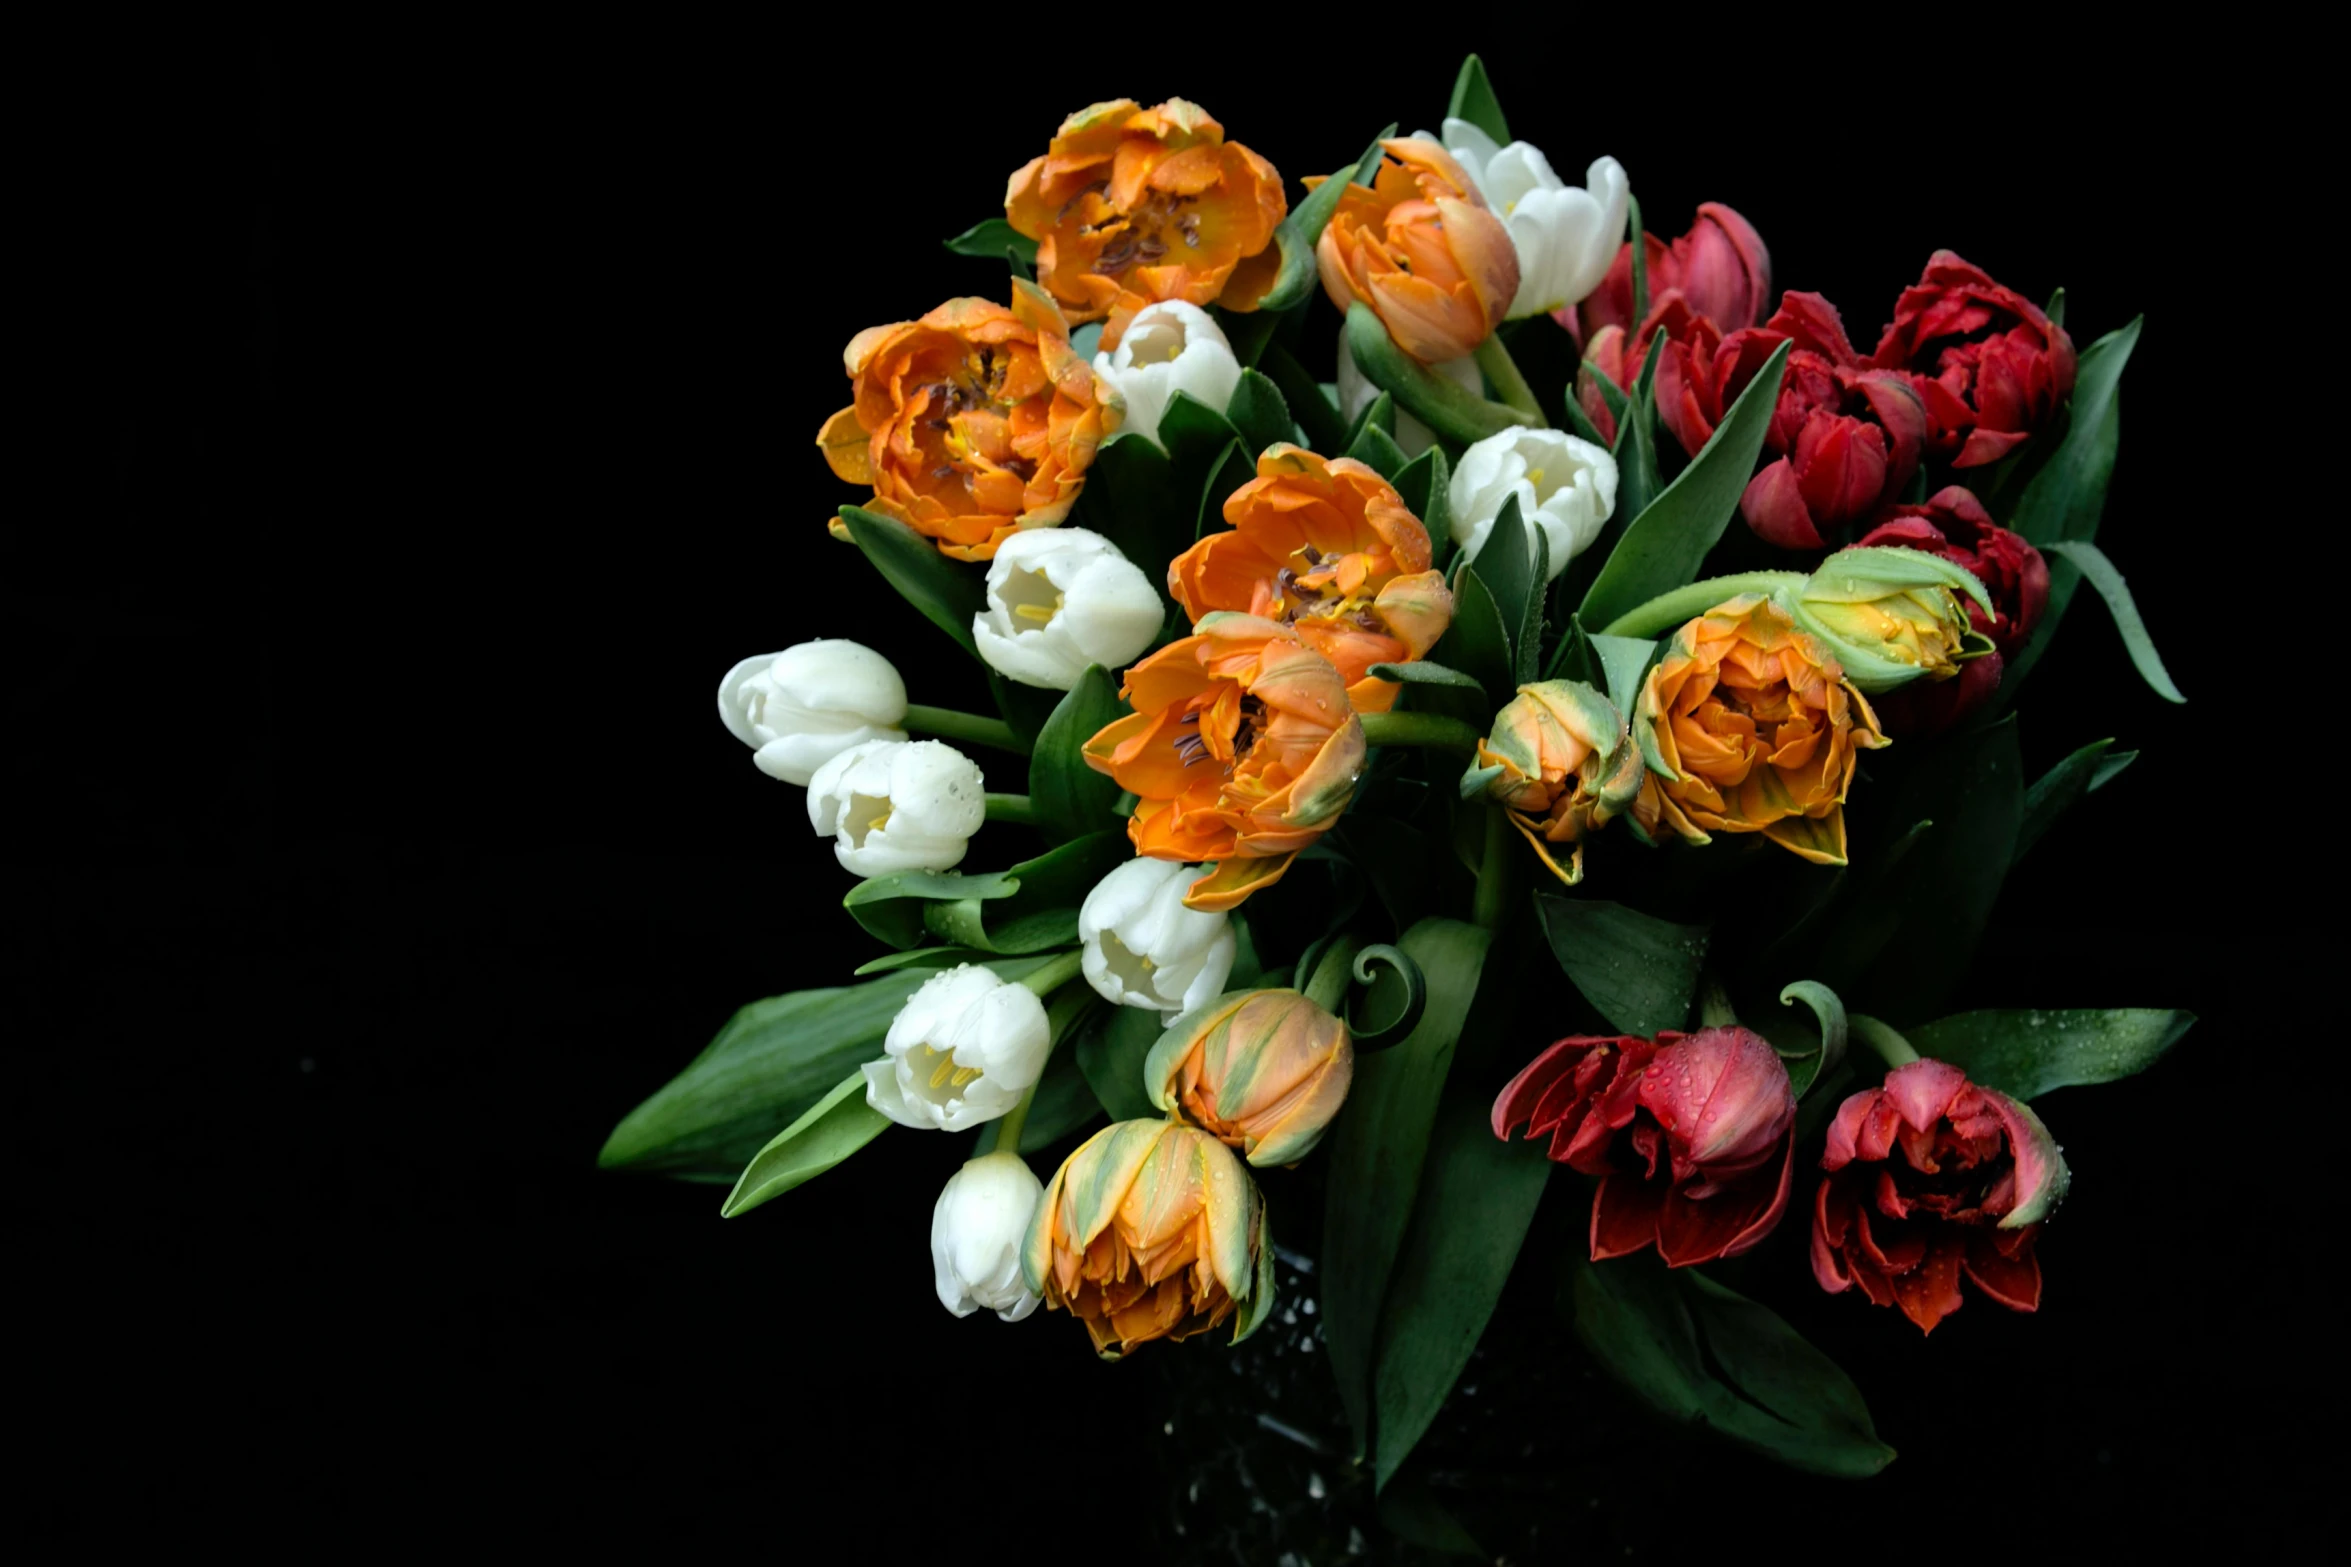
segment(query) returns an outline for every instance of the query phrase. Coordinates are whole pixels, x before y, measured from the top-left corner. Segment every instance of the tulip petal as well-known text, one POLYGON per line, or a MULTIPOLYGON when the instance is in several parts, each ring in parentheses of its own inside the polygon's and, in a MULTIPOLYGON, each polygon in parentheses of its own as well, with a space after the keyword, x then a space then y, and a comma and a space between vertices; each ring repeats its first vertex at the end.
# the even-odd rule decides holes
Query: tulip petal
POLYGON ((1208 874, 1193 882, 1183 898, 1184 907, 1212 912, 1222 912, 1236 907, 1254 892, 1279 881, 1296 856, 1294 852, 1264 857, 1232 858, 1222 861, 1208 874))
POLYGON ((1595 1263, 1638 1251, 1654 1243, 1665 1192, 1664 1183, 1645 1180, 1632 1173, 1603 1176, 1594 1197, 1590 1228, 1590 1257, 1595 1263))
POLYGON ((1988 1296, 2011 1311, 2030 1312, 2037 1310, 2043 1283, 2038 1258, 2028 1249, 2016 1257, 2004 1255, 1990 1237, 1972 1237, 1965 1256, 1965 1274, 1988 1296))

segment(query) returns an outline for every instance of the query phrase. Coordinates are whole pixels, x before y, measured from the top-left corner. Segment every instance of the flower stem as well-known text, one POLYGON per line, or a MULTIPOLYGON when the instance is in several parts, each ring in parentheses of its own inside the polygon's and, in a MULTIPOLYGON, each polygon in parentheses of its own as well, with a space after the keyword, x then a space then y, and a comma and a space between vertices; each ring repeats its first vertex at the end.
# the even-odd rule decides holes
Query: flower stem
POLYGON ((911 703, 906 710, 902 726, 910 732, 994 748, 1026 756, 1032 749, 1004 720, 911 703))
POLYGON ((1697 996, 1701 1027, 1735 1026, 1738 1020, 1727 994, 1719 979, 1711 973, 1702 973, 1697 996))
POLYGON ((1082 970, 1082 950, 1072 950, 1058 955, 1050 961, 1020 978, 1017 982, 1028 988, 1041 997, 1058 988, 1077 976, 1082 970))
POLYGON ((1539 427, 1546 423, 1540 404, 1497 333, 1489 333, 1475 351, 1476 362, 1505 406, 1519 413, 1532 417, 1539 427))
POLYGON ((1646 271, 1643 220, 1638 198, 1628 197, 1628 221, 1630 273, 1633 300, 1632 319, 1636 329, 1646 319, 1649 306, 1646 271))
POLYGON ((1419 747, 1474 753, 1481 736, 1480 732, 1463 721, 1434 714, 1390 712, 1360 715, 1367 743, 1372 747, 1389 746, 1419 747))
POLYGON ((988 792, 985 796, 985 819, 1033 826, 1039 824, 1039 818, 1028 794, 988 792))
POLYGON ((1602 629, 1602 635, 1629 637, 1657 637, 1701 615, 1729 599, 1745 593, 1768 593, 1806 581, 1804 573, 1761 571, 1701 580, 1656 597, 1625 613, 1602 629))
POLYGON ((1361 944, 1352 936, 1338 936, 1324 948, 1311 978, 1300 988, 1310 1001, 1330 1012, 1339 1013, 1341 1002, 1352 981, 1352 961, 1361 944))
POLYGON ((1491 931, 1501 928, 1509 908, 1512 865, 1510 840, 1513 835, 1505 810, 1498 806, 1487 806, 1484 841, 1473 906, 1473 920, 1479 927, 1491 931))
MULTIPOLYGON (((1097 999, 1088 987, 1072 987, 1055 998, 1048 1008, 1049 1044, 1045 1064, 1041 1065, 1037 1082, 1033 1082, 1014 1107, 995 1123, 995 1135, 988 1151, 1018 1153, 1025 1122, 1044 1078, 1044 1071, 1072 1021, 1084 1013, 1097 999)), ((1073 951, 1020 981, 1042 994, 1075 974, 1079 955, 1073 951), (1059 975, 1040 985, 1036 982, 1052 975, 1059 975)))
POLYGON ((1916 1051, 1903 1036, 1881 1020, 1858 1012, 1847 1014, 1848 1035, 1863 1042, 1891 1068, 1899 1067, 1921 1059, 1916 1051))

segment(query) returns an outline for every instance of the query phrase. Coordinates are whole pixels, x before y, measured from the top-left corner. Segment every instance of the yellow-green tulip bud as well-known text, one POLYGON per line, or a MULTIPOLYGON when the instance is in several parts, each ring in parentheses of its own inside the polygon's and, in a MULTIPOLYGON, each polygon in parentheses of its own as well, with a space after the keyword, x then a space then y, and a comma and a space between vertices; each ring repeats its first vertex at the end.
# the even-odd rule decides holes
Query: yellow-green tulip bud
POLYGON ((1845 677, 1866 694, 1889 690, 1921 677, 1938 681, 1957 675, 1959 663, 1992 650, 1988 640, 1972 630, 1962 593, 1993 612, 1993 603, 1983 584, 1964 568, 1920 550, 1862 546, 1833 553, 1810 577, 1777 595, 1799 627, 1824 643, 1842 666, 1845 677))

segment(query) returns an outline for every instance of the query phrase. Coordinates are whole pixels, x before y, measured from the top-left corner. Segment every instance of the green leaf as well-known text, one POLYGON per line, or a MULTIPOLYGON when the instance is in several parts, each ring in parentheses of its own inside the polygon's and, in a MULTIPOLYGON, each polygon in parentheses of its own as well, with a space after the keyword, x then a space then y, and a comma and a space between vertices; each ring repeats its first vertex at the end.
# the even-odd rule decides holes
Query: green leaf
POLYGON ((2093 1010, 1984 1010, 1947 1017, 1909 1030, 1906 1038, 1919 1053, 1960 1067, 1973 1080, 2027 1101, 2056 1088, 2112 1082, 2148 1068, 2177 1042, 2197 1019, 2184 1010, 2133 1008, 2093 1010))
POLYGON ((2060 816, 2095 785, 2103 757, 2114 742, 2111 738, 2092 742, 2063 759, 2027 790, 2012 856, 2012 865, 2019 863, 2060 816))
POLYGON ((1018 882, 998 872, 969 876, 958 873, 933 873, 916 871, 865 880, 844 895, 843 906, 873 937, 896 948, 913 948, 924 940, 925 928, 921 899, 989 899, 1009 897, 1018 889, 1018 882))
POLYGON ((1708 927, 1675 924, 1609 901, 1540 893, 1535 900, 1546 937, 1559 964, 1579 990, 1615 1028, 1644 1037, 1685 1026, 1709 939, 1708 927))
POLYGON ((1383 321, 1367 306, 1357 300, 1347 310, 1343 352, 1350 353, 1368 381, 1382 389, 1382 396, 1410 411, 1440 437, 1465 445, 1504 429, 1536 427, 1538 421, 1460 387, 1413 358, 1396 345, 1383 321))
POLYGON ((1194 535, 1195 541, 1219 530, 1223 524, 1223 507, 1232 495, 1255 477, 1255 465, 1239 440, 1229 443, 1215 466, 1210 470, 1200 498, 1194 535))
POLYGON ((1423 524, 1430 536, 1434 549, 1441 555, 1451 544, 1451 520, 1449 504, 1450 465, 1442 447, 1433 446, 1407 463, 1391 482, 1407 507, 1423 524))
POLYGON ((1371 1436, 1372 1378, 1381 1306, 1407 1230, 1442 1090, 1480 978, 1491 935, 1476 926, 1445 919, 1423 919, 1405 932, 1398 945, 1420 967, 1427 981, 1427 1003, 1420 1022, 1402 1043, 1357 1062, 1354 1083, 1328 1144, 1321 1299, 1329 1358, 1361 1452, 1368 1450, 1371 1436))
POLYGON ((1442 654, 1446 662, 1475 678, 1496 707, 1508 700, 1516 685, 1511 636, 1493 596, 1475 567, 1462 566, 1453 584, 1455 606, 1453 622, 1433 652, 1442 654))
POLYGON ((2107 604, 2135 668, 2156 693, 2174 704, 2186 701, 2166 671, 2121 573, 2095 545, 2083 539, 2048 543, 2043 549, 2071 563, 2085 576, 2107 604))
POLYGON ((2116 453, 2118 382, 2141 333, 2142 316, 2091 345, 2079 355, 2067 434, 2020 498, 2008 526, 2032 543, 2044 547, 2063 540, 2086 540, 2095 536, 2116 453))
POLYGON ((1151 1104, 1144 1082, 1144 1061, 1165 1029, 1158 1012, 1116 1005, 1088 1018, 1077 1035, 1073 1054, 1102 1109, 1115 1121, 1157 1118, 1161 1113, 1151 1104))
POLYGON ((1344 455, 1366 464, 1383 478, 1391 479, 1406 465, 1405 455, 1392 436, 1377 424, 1367 424, 1357 435, 1344 455))
POLYGON ((1812 1010, 1818 1025, 1810 1031, 1809 1048, 1792 1051, 1781 1048, 1780 1055, 1796 1057, 1788 1067, 1791 1090, 1800 1100, 1824 1071, 1833 1071, 1846 1054, 1848 1025, 1846 1011, 1834 990, 1811 980, 1797 980, 1784 987, 1779 998, 1783 1005, 1792 1005, 1800 999, 1812 1010))
POLYGON ((1642 210, 1637 196, 1629 196, 1628 201, 1628 251, 1631 292, 1631 320, 1636 323, 1646 320, 1651 303, 1646 268, 1646 251, 1642 210))
POLYGON ((927 929, 940 939, 999 953, 1025 955, 1075 943, 1078 911, 1085 896, 1101 878, 1133 855, 1125 832, 1107 829, 1093 832, 1010 868, 1005 875, 1015 880, 1017 891, 992 902, 968 897, 957 901, 928 903, 922 912, 927 929))
POLYGON ((1883 811, 1897 831, 1926 820, 1933 824, 1867 898, 1852 900, 1827 936, 1821 977, 1844 996, 1848 1008, 1883 1017, 1899 1028, 1941 1009, 1965 973, 2007 873, 2024 807, 2016 727, 2012 717, 1983 729, 1955 734, 1917 764, 1883 811))
POLYGON ((2045 314, 2053 325, 2062 327, 2066 309, 2066 290, 2060 285, 2053 292, 2045 308, 2045 314))
POLYGON ((1019 737, 1032 747, 1064 693, 1012 681, 991 667, 987 673, 988 685, 1001 715, 1019 737))
MULTIPOLYGON (((1038 1152, 1099 1118, 1104 1111, 1072 1049, 1056 1049, 1049 1059, 1021 1132, 1018 1150, 1024 1154, 1038 1152)), ((990 1150, 993 1146, 993 1122, 985 1139, 990 1150)), ((1090 1010, 1103 1011, 1106 1005, 1096 1001, 1090 1010)))
POLYGON ((1226 417, 1238 433, 1253 470, 1255 458, 1271 445, 1295 441, 1296 432, 1288 405, 1277 385, 1260 371, 1250 367, 1242 372, 1241 380, 1226 409, 1226 417))
POLYGON ((855 543, 881 574, 905 599, 970 652, 977 653, 971 622, 985 607, 984 567, 948 559, 927 539, 902 523, 852 505, 838 509, 855 543))
POLYGON ((1661 492, 1655 429, 1654 379, 1667 337, 1661 331, 1651 340, 1650 351, 1624 401, 1624 410, 1618 416, 1617 436, 1613 452, 1619 464, 1619 487, 1615 506, 1620 515, 1638 519, 1661 492))
POLYGON ((1472 564, 1491 593, 1504 626, 1510 629, 1513 647, 1523 652, 1524 632, 1530 601, 1538 600, 1544 584, 1535 555, 1539 532, 1524 520, 1515 491, 1506 499, 1472 564))
POLYGON ((2101 789, 2127 769, 2141 754, 2136 750, 2111 752, 2099 762, 2088 786, 2088 791, 2094 793, 2101 789))
POLYGON ((1081 749, 1094 734, 1129 710, 1119 697, 1116 682, 1099 666, 1090 666, 1070 691, 1063 696, 1039 734, 1030 759, 1028 792, 1042 832, 1052 841, 1063 842, 1095 831, 1116 829, 1111 810, 1121 792, 1118 783, 1089 767, 1081 749))
POLYGON ((1516 1261, 1553 1165, 1541 1150, 1508 1144, 1492 1133, 1489 1084, 1451 1082, 1431 1135, 1407 1234, 1395 1266, 1381 1316, 1374 1386, 1376 1484, 1386 1486, 1426 1432, 1471 1356, 1516 1261))
POLYGON ((1228 444, 1239 439, 1238 433, 1222 413, 1211 409, 1181 389, 1173 394, 1158 426, 1159 443, 1169 456, 1179 474, 1206 473, 1228 444))
POLYGON ((1267 373, 1282 393, 1307 447, 1327 457, 1339 454, 1347 443, 1348 427, 1332 397, 1324 391, 1284 345, 1277 340, 1267 345, 1262 361, 1267 373))
MULTIPOLYGON (((1580 404, 1577 385, 1570 383, 1564 401, 1564 410, 1570 433, 1601 447, 1608 448, 1611 443, 1607 441, 1580 404)), ((1594 376, 1603 382, 1607 379, 1594 371, 1594 376)))
POLYGON ((1833 1361, 1802 1339, 1772 1311, 1689 1270, 1670 1271, 1647 1255, 1577 1265, 1572 1291, 1576 1332, 1614 1377, 1671 1419, 1713 1429, 1730 1440, 1792 1468, 1835 1477, 1860 1478, 1876 1473, 1896 1456, 1880 1441, 1859 1390, 1833 1361))
POLYGON ((1656 499, 1634 517, 1577 612, 1586 627, 1605 626, 1641 604, 1694 580, 1705 556, 1721 536, 1751 476, 1774 406, 1789 347, 1783 343, 1737 400, 1700 453, 1656 499))
POLYGON ((840 1164, 893 1123, 865 1102, 865 1075, 855 1069, 841 1083, 759 1151, 746 1166, 720 1211, 727 1219, 741 1215, 840 1164))
POLYGON ((1179 480, 1175 464, 1159 446, 1136 432, 1121 432, 1099 446, 1070 523, 1110 538, 1131 561, 1168 562, 1192 543, 1194 514, 1188 499, 1197 494, 1189 482, 1179 480))
POLYGON ((1002 260, 1011 251, 1026 275, 1033 274, 1038 248, 1037 242, 1018 232, 1004 218, 996 217, 984 220, 943 243, 947 249, 956 254, 983 259, 1002 260))
POLYGON ((935 969, 984 959, 989 955, 977 950, 953 946, 931 946, 908 951, 895 952, 868 962, 852 971, 858 977, 910 968, 935 969))
POLYGON ((1392 397, 1383 392, 1364 407, 1354 418, 1348 430, 1348 441, 1351 448, 1367 429, 1377 428, 1392 436, 1395 429, 1395 404, 1392 397))
POLYGON ((1393 122, 1372 141, 1353 168, 1333 175, 1292 208, 1276 232, 1275 240, 1280 252, 1280 266, 1275 280, 1258 304, 1259 311, 1283 311, 1304 302, 1319 285, 1319 270, 1315 247, 1349 182, 1370 186, 1385 155, 1381 143, 1397 133, 1393 122))
POLYGON ((1482 683, 1467 674, 1430 661, 1415 661, 1407 663, 1380 663, 1369 666, 1368 673, 1374 677, 1410 685, 1446 686, 1482 691, 1482 683))
POLYGON ((1605 675, 1606 691, 1610 701, 1629 721, 1636 712, 1640 689, 1660 645, 1657 640, 1592 633, 1587 637, 1599 659, 1605 675))
POLYGON ((1479 56, 1473 53, 1465 58, 1453 87, 1447 117, 1468 121, 1486 133, 1499 146, 1508 145, 1511 140, 1503 114, 1479 56))
POLYGON ((1487 1561, 1494 1559, 1432 1492, 1426 1482, 1414 1473, 1389 1484, 1379 1491, 1375 1512, 1382 1526, 1405 1541, 1436 1553, 1487 1561))

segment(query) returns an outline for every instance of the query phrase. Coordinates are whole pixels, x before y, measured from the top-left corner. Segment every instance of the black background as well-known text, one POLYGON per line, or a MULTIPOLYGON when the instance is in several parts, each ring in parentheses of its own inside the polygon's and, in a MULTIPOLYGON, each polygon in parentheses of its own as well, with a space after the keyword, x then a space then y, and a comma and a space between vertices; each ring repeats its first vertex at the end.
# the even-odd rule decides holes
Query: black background
MULTIPOLYGON (((1102 1368, 1066 1320, 949 1319, 929 1293, 928 1210, 964 1139, 912 1139, 745 1220, 721 1224, 714 1190, 598 1174, 603 1133, 749 998, 840 979, 870 951, 831 903, 846 881, 791 790, 759 775, 710 710, 716 678, 738 657, 821 635, 888 648, 921 701, 979 706, 974 672, 821 527, 844 493, 809 444, 846 392, 837 351, 857 328, 1002 286, 1002 269, 940 251, 1081 101, 1190 95, 1291 177, 1340 164, 1389 118, 1435 125, 1461 46, 1104 47, 1117 69, 1019 62, 1036 41, 949 46, 909 25, 906 45, 670 31, 496 38, 120 38, 80 61, 57 219, 33 231, 63 352, 32 429, 66 479, 53 510, 19 517, 6 586, 12 702, 8 1229, 42 1327, 22 1352, 65 1478, 106 1477, 102 1519, 44 1484, 27 1501, 83 1528, 228 1516, 369 1532, 489 1504, 527 1528, 749 1526, 775 1546, 828 1522, 895 1540, 995 1517, 1000 1540, 1186 1556, 1167 1532, 1167 1378, 1222 1373, 1204 1345, 1102 1368)), ((2205 1021, 2144 1078, 2043 1102, 2076 1173, 2035 1319, 1974 1304, 1925 1343, 1894 1315, 1790 1285, 1772 1298, 1855 1373, 1901 1461, 1870 1485, 1830 1486, 1663 1433, 1599 1383, 1556 1418, 1602 1432, 1553 1540, 1664 1555, 1716 1530, 1979 1541, 2273 1527, 2304 1492, 2297 1410, 2332 1360, 2308 1355, 2322 1251, 2286 1246, 2273 1206, 2303 1203, 2295 1118, 2252 1104, 2288 1017, 2265 998, 2317 985, 2246 864, 2320 828, 2268 826, 2245 649, 2211 656, 2212 538, 2250 540, 2241 468, 2212 446, 2214 339, 2202 285, 2214 238, 2177 228, 2222 156, 2167 112, 2158 82, 2071 116, 2013 72, 1831 92, 1776 73, 1698 72, 1643 95, 1638 65, 1544 63, 1485 48, 1512 124, 1568 171, 1611 151, 1667 236, 1706 198, 1735 204, 1767 239, 1778 285, 1826 292, 1864 348, 1933 247, 1948 245, 2035 298, 2064 283, 2078 343, 2147 313, 2104 533, 2192 705, 2152 698, 2088 594, 2022 706, 2028 773, 2103 734, 2146 755, 2046 843, 2010 885, 1966 996, 1980 1005, 2187 1005, 2205 1021)), ((999 826, 970 863, 1020 852, 999 826)))

